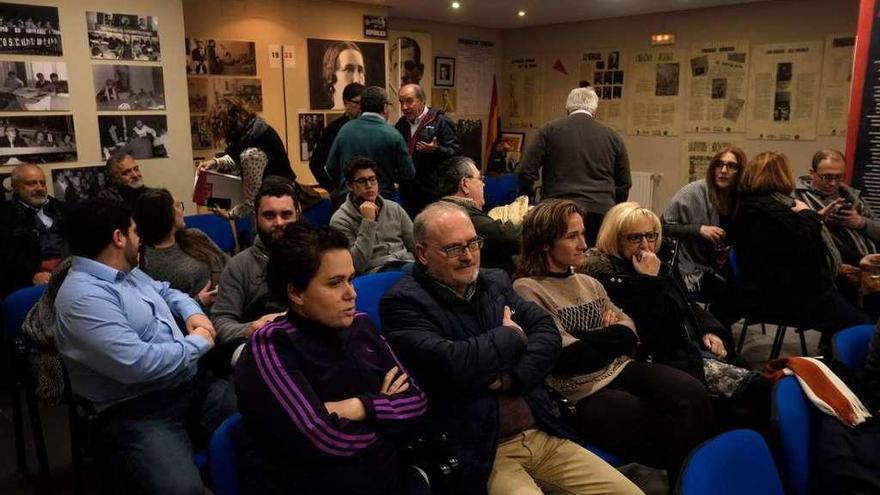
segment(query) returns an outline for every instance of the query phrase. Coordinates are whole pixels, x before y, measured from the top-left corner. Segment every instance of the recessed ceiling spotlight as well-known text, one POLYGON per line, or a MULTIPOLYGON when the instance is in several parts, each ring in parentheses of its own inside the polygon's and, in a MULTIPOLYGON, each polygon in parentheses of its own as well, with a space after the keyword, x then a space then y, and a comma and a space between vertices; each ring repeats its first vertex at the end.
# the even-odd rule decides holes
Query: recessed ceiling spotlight
POLYGON ((456 1, 451 3, 451 7, 454 9, 459 9, 461 5, 460 2, 459 2, 456 1))
POLYGON ((518 16, 520 17, 524 17, 526 14, 527 13, 523 10, 519 10, 517 13, 518 16))

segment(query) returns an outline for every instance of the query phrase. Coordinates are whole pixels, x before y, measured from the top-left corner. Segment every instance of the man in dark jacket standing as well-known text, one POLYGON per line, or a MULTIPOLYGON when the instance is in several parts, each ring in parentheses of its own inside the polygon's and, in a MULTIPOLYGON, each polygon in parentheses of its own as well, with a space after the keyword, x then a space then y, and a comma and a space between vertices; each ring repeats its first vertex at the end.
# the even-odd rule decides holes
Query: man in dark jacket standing
POLYGON ((543 168, 541 198, 558 198, 574 200, 585 213, 584 220, 588 245, 595 245, 596 236, 605 214, 615 204, 626 201, 632 184, 627 152, 621 137, 611 129, 596 121, 594 117, 599 101, 594 88, 574 88, 568 95, 566 106, 568 116, 545 124, 527 149, 518 169, 521 193, 533 197, 533 185, 543 168))
POLYGON ((364 89, 362 84, 355 82, 344 87, 342 96, 345 109, 344 114, 324 129, 309 162, 310 171, 321 186, 331 192, 339 185, 326 174, 325 167, 330 150, 343 125, 361 115, 361 95, 364 89))
POLYGON ((424 207, 440 199, 438 172, 441 163, 448 158, 459 153, 461 148, 454 125, 442 111, 427 106, 425 91, 418 84, 407 84, 400 88, 398 95, 403 116, 399 119, 395 126, 406 141, 415 166, 416 174, 415 179, 404 182, 401 186, 401 203, 411 217, 415 217, 424 207))
POLYGON ((69 254, 67 243, 64 236, 65 204, 48 195, 45 174, 40 167, 33 165, 19 165, 11 172, 11 183, 13 191, 13 200, 0 205, 0 238, 2 253, 2 287, 0 287, 0 296, 27 286, 48 284, 51 273, 61 260, 69 254))
POLYGON ((561 340, 551 317, 534 304, 524 301, 514 292, 507 276, 499 270, 480 270, 480 239, 466 213, 454 204, 438 203, 430 205, 415 218, 414 229, 417 263, 412 274, 406 276, 384 296, 380 307, 384 330, 400 359, 429 396, 429 415, 436 425, 452 437, 455 453, 461 463, 461 494, 542 493, 536 482, 544 482, 568 493, 612 493, 619 494, 642 493, 639 489, 609 465, 573 441, 577 435, 564 424, 543 383, 561 351, 561 340))

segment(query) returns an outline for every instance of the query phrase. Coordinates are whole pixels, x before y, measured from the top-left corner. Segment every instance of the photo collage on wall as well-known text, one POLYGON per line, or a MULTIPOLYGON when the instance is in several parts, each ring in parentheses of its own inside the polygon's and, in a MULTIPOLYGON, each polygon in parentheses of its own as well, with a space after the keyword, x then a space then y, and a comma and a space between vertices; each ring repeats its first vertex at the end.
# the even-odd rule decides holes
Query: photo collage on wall
POLYGON ((98 114, 101 157, 105 160, 115 152, 124 150, 137 159, 161 158, 169 156, 165 90, 158 17, 150 15, 86 11, 90 55, 92 60, 93 93, 98 114), (124 62, 137 62, 136 66, 124 62))
POLYGON ((233 41, 194 37, 185 39, 187 83, 189 100, 192 149, 200 152, 196 154, 208 155, 223 143, 214 143, 207 122, 207 114, 212 106, 225 96, 234 96, 241 99, 257 112, 261 112, 263 108, 261 79, 257 78, 255 43, 250 41, 233 41))

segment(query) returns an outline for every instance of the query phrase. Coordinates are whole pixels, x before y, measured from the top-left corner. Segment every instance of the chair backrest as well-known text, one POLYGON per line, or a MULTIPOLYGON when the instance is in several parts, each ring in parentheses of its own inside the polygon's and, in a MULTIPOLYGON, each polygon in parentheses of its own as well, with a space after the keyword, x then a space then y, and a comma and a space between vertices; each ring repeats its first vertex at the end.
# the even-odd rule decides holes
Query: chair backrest
POLYGON ((235 222, 235 226, 239 245, 239 250, 243 250, 253 244, 254 236, 254 219, 253 215, 247 215, 237 219, 235 222))
POLYGON ((323 198, 322 199, 309 208, 302 212, 303 216, 307 219, 312 226, 319 227, 329 226, 333 211, 331 199, 323 198))
POLYGON ((186 216, 185 221, 186 227, 198 229, 208 235, 221 250, 228 253, 234 252, 235 246, 235 241, 230 221, 220 215, 210 214, 202 214, 186 216))
POLYGON ((872 336, 875 330, 875 326, 870 324, 852 326, 842 330, 833 335, 832 340, 832 344, 834 356, 852 370, 860 370, 864 368, 872 336))
POLYGON ((517 174, 501 174, 503 175, 489 176, 484 177, 485 189, 484 187, 485 210, 487 211, 494 207, 511 203, 516 199, 518 183, 518 178, 517 174))
POLYGON ((357 310, 368 314, 376 329, 381 331, 381 320, 379 314, 379 304, 382 297, 404 274, 403 272, 390 271, 356 277, 353 282, 354 288, 357 294, 356 305, 357 310))
POLYGON ((238 445, 237 440, 244 422, 240 413, 236 413, 224 421, 215 431, 211 438, 209 448, 209 461, 212 477, 212 491, 217 495, 238 495, 240 488, 239 463, 238 456, 238 445))
POLYGON ((692 451, 683 468, 676 492, 681 495, 743 495, 784 495, 783 487, 773 458, 765 441, 757 432, 750 430, 731 430, 708 440, 692 451))
POLYGON ((809 402, 796 378, 792 376, 786 376, 776 384, 773 394, 773 418, 780 441, 782 469, 789 493, 793 495, 809 495, 810 479, 810 458, 811 436, 816 418, 816 411, 813 405, 809 402))
POLYGON ((3 314, 4 330, 7 335, 11 337, 19 337, 22 325, 28 313, 40 297, 45 293, 47 285, 37 285, 20 289, 9 294, 3 301, 3 314))

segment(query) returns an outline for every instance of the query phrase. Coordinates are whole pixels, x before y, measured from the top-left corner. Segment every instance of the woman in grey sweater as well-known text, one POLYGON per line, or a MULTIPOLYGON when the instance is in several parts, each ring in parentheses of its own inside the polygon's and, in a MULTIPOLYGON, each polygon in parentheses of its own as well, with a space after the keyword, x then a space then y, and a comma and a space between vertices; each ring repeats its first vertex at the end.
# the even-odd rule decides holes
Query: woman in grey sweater
POLYGON ((212 305, 216 294, 219 277, 229 257, 205 234, 198 230, 186 228, 183 214, 184 206, 182 202, 176 201, 167 189, 150 189, 141 196, 135 207, 134 218, 140 239, 140 268, 154 279, 169 282, 172 287, 188 294, 195 299, 206 309, 212 305))

